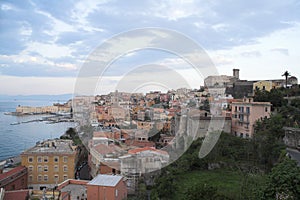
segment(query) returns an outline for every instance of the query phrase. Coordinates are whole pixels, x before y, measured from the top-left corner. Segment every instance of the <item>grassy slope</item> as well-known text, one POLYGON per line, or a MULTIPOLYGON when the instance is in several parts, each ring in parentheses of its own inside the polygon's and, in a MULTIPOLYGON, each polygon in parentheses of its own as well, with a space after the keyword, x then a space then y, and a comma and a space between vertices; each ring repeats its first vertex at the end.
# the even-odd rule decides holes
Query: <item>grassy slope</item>
MULTIPOLYGON (((178 190, 174 191, 174 195, 175 199, 183 199, 183 194, 185 190, 193 185, 205 184, 216 187, 218 189, 218 193, 230 198, 235 199, 243 199, 242 188, 244 177, 241 173, 236 172, 225 169, 217 169, 219 170, 206 171, 208 170, 202 171, 193 171, 181 174, 175 179, 179 180, 176 183, 178 190)), ((252 182, 260 183, 263 179, 263 177, 258 175, 250 177, 252 182)))

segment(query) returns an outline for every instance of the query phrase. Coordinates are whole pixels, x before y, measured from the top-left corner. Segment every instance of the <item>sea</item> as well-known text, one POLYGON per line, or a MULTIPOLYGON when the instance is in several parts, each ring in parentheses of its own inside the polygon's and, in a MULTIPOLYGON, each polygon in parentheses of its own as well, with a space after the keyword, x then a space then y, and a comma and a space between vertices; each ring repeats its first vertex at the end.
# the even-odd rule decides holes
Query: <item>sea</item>
POLYGON ((48 115, 31 115, 19 116, 7 115, 4 113, 11 112, 15 112, 17 105, 26 106, 42 106, 53 105, 53 103, 58 103, 57 101, 41 100, 21 100, 23 99, 6 100, 0 99, 0 161, 12 157, 17 156, 23 151, 33 146, 38 142, 44 140, 58 138, 65 133, 66 130, 71 127, 75 127, 75 123, 70 122, 66 122, 50 124, 46 122, 39 122, 21 123, 23 122, 37 119, 41 119, 48 115))

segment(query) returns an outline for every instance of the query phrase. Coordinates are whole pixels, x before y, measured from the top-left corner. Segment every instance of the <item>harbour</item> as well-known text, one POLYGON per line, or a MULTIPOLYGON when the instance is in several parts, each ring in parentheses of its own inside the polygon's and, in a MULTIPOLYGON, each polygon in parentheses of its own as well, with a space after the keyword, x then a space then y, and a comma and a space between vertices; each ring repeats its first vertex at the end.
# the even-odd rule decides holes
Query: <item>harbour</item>
POLYGON ((15 110, 18 105, 39 106, 44 106, 51 105, 56 102, 40 100, 26 100, 10 101, 0 100, 0 161, 8 159, 19 155, 23 150, 35 145, 37 141, 42 141, 50 138, 58 138, 65 133, 66 130, 70 127, 75 127, 75 124, 69 115, 50 114, 36 115, 13 115, 8 113, 16 112, 15 110))

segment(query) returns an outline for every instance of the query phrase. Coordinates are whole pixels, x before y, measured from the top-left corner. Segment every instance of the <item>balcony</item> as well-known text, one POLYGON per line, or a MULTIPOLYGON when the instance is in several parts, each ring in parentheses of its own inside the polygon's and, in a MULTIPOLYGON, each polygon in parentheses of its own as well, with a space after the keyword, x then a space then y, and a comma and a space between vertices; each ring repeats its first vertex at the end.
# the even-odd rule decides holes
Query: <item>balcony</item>
POLYGON ((234 111, 235 114, 241 114, 246 115, 250 115, 250 112, 240 111, 236 110, 238 111, 234 111))

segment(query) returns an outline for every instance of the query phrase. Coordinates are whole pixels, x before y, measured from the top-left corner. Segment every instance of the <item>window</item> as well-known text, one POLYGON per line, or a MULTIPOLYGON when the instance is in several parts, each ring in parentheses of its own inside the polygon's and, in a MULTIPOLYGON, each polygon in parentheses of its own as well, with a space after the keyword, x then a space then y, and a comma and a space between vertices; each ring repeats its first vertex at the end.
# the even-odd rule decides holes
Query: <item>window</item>
POLYGON ((246 113, 249 114, 250 114, 250 107, 246 107, 246 113))
POLYGON ((40 163, 42 162, 42 157, 40 156, 37 157, 37 162, 40 163))
POLYGON ((66 156, 63 157, 63 162, 66 163, 68 162, 68 157, 66 156))
POLYGON ((31 165, 29 166, 28 167, 28 171, 31 172, 33 171, 33 166, 31 165))
POLYGON ((44 172, 48 172, 48 166, 46 164, 44 167, 44 172))
POLYGON ((48 156, 44 156, 44 162, 48 162, 48 156))
POLYGON ((268 112, 268 107, 265 107, 265 112, 268 112))
POLYGON ((59 161, 59 157, 55 156, 54 158, 54 162, 58 162, 59 161))
POLYGON ((57 169, 59 169, 57 164, 56 166, 55 164, 54 168, 54 172, 58 172, 59 170, 57 169))
POLYGON ((68 176, 66 175, 63 176, 64 181, 68 179, 68 176))
POLYGON ((68 171, 68 169, 66 165, 63 166, 63 171, 66 172, 68 171))
POLYGON ((249 124, 247 123, 245 127, 247 129, 249 129, 249 124))
POLYGON ((116 198, 118 195, 118 190, 116 188, 115 193, 116 198))
POLYGON ((42 180, 42 175, 38 175, 37 180, 38 178, 38 182, 41 182, 42 180))
POLYGON ((29 175, 29 182, 33 182, 33 176, 31 175, 29 175))
POLYGON ((28 162, 31 163, 33 162, 33 157, 28 157, 28 162))
POLYGON ((249 138, 249 134, 246 134, 246 138, 249 138))
POLYGON ((58 182, 59 178, 59 176, 58 175, 54 175, 54 181, 58 182))
POLYGON ((44 175, 44 181, 48 181, 48 175, 44 175))
POLYGON ((262 90, 265 90, 266 88, 267 87, 263 86, 262 90))
POLYGON ((40 165, 38 165, 38 172, 42 172, 42 166, 40 165))
POLYGON ((243 133, 240 133, 240 137, 243 138, 243 133))

